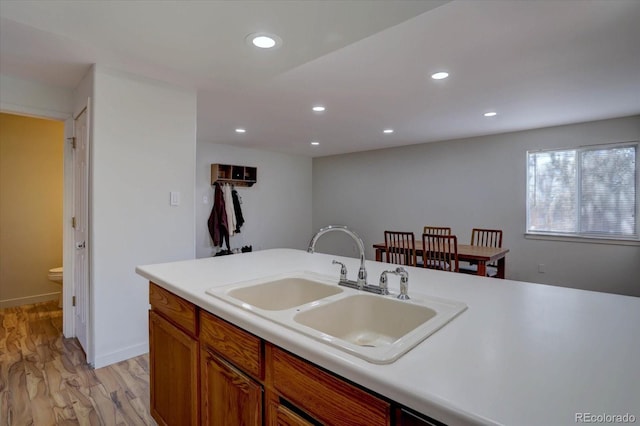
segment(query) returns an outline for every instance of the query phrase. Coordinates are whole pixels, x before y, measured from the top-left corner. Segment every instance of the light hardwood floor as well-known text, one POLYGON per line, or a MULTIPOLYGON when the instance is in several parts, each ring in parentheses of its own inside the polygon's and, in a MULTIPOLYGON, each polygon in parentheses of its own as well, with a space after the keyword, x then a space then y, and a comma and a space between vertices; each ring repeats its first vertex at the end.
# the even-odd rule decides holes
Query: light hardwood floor
POLYGON ((9 425, 19 426, 34 425, 156 425, 149 413, 149 376, 148 355, 143 355, 106 367, 94 370, 86 364, 84 354, 77 340, 62 338, 62 311, 57 306, 57 301, 0 309, 0 426, 9 425))

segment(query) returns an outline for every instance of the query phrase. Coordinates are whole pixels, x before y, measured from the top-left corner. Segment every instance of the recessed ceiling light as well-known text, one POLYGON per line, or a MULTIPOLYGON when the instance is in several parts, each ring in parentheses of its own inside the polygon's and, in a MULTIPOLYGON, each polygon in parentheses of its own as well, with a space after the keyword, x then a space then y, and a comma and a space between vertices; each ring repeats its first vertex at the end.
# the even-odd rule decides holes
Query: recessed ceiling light
POLYGON ((439 80, 447 78, 450 75, 446 72, 438 72, 431 75, 431 77, 432 79, 439 80))
POLYGON ((253 33, 246 37, 247 42, 256 47, 263 49, 270 49, 279 47, 282 43, 282 40, 277 36, 272 34, 262 33, 253 33))
POLYGON ((320 143, 317 141, 313 141, 312 140, 311 145, 316 146, 318 146, 320 143))
POLYGON ((384 129, 383 132, 383 133, 388 134, 390 134, 394 132, 394 130, 389 128, 388 129, 384 129))
POLYGON ((311 109, 315 112, 323 112, 327 109, 323 106, 317 105, 319 106, 315 106, 311 109))
POLYGON ((236 128, 235 131, 237 133, 246 133, 246 129, 242 128, 236 128))
POLYGON ((497 115, 497 112, 496 112, 490 111, 492 112, 487 112, 483 114, 486 117, 493 117, 497 115))

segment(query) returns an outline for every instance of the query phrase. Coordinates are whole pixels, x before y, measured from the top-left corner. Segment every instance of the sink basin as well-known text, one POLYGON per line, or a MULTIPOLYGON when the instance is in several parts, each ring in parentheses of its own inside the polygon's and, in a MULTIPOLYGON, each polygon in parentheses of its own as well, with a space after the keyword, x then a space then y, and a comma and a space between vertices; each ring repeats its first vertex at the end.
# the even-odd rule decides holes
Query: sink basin
POLYGON ((382 296, 368 293, 337 285, 337 277, 330 277, 307 271, 299 271, 207 289, 209 295, 275 323, 372 363, 385 364, 393 362, 452 320, 467 308, 464 303, 413 293, 410 300, 398 300, 395 295, 382 296))
POLYGON ((227 294, 232 297, 246 303, 265 310, 283 310, 298 306, 320 299, 343 292, 337 285, 331 285, 325 284, 305 278, 295 277, 290 278, 284 278, 260 284, 237 288, 230 291, 227 294))
POLYGON ((337 286, 337 279, 307 271, 299 271, 247 281, 209 289, 207 293, 235 305, 261 315, 268 319, 272 319, 276 312, 295 308, 322 299, 343 293, 344 287, 337 286))
POLYGON ((293 319, 301 331, 308 335, 373 363, 386 364, 394 361, 448 323, 467 308, 465 304, 433 297, 413 298, 407 301, 401 301, 392 296, 381 296, 358 293, 330 302, 317 305, 295 315, 293 319))
POLYGON ((359 346, 370 347, 389 346, 406 334, 435 317, 438 312, 425 306, 410 304, 394 299, 362 294, 350 296, 328 304, 295 315, 294 320, 301 324, 331 336, 341 339, 359 346))

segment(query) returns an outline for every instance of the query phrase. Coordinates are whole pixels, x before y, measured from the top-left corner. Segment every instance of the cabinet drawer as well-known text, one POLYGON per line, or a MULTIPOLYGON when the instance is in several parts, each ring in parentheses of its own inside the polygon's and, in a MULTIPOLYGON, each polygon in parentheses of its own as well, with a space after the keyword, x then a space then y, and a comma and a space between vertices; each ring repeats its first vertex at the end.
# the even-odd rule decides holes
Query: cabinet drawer
POLYGON ((197 335, 196 320, 196 308, 193 304, 166 290, 151 282, 150 281, 149 294, 149 302, 154 310, 161 313, 166 317, 189 333, 193 336, 197 335))
POLYGON ((263 348, 262 341, 257 337, 213 315, 200 310, 200 342, 219 354, 240 369, 255 378, 260 380, 264 379, 263 356, 263 348))
POLYGON ((273 385, 277 392, 325 424, 340 425, 364 424, 369 425, 390 425, 391 411, 390 404, 286 352, 272 345, 273 385))
POLYGON ((277 401, 270 401, 270 416, 267 423, 267 426, 313 426, 315 425, 302 417, 277 401))

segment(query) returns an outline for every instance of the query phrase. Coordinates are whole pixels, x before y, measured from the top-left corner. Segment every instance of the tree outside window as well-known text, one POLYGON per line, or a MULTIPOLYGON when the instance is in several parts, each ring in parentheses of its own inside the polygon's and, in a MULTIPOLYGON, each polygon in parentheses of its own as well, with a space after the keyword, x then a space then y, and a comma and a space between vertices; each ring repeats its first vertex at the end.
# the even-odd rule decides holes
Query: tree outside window
POLYGON ((638 143, 620 145, 591 147, 574 149, 528 152, 527 187, 527 233, 554 234, 616 238, 638 238, 637 216, 638 204, 636 161, 638 154, 638 143))

